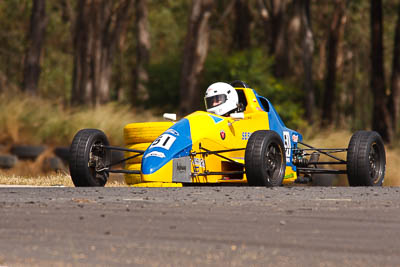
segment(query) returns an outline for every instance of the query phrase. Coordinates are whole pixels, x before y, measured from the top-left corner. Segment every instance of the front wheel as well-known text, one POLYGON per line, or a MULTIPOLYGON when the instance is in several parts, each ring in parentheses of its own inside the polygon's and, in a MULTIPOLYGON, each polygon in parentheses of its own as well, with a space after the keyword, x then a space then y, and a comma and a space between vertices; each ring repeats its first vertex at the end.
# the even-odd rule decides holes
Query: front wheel
POLYGON ((285 174, 286 163, 284 146, 281 137, 274 131, 261 130, 253 133, 250 137, 245 150, 245 165, 247 181, 250 186, 265 186, 269 187, 281 185, 285 174))
POLYGON ((102 131, 95 129, 82 129, 75 136, 70 147, 70 157, 69 161, 71 177, 75 186, 79 187, 88 186, 103 186, 106 184, 108 177, 108 172, 105 170, 110 163, 111 157, 110 150, 105 149, 103 146, 108 146, 109 144, 107 137, 102 131))
POLYGON ((386 163, 385 148, 381 137, 376 131, 357 131, 352 137, 348 146, 347 159, 347 165, 348 181, 350 186, 382 186, 384 179, 386 163))

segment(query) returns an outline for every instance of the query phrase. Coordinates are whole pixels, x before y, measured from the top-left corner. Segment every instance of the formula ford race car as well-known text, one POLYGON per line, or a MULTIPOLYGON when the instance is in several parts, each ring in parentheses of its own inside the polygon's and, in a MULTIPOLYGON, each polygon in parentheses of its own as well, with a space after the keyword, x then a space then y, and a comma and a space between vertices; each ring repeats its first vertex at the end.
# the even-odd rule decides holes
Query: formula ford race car
POLYGON ((238 93, 239 103, 238 111, 226 117, 202 111, 196 111, 177 121, 172 114, 164 114, 164 118, 168 118, 173 121, 138 123, 127 124, 124 129, 125 148, 110 145, 106 136, 102 131, 95 129, 83 129, 76 134, 70 147, 70 174, 75 186, 105 186, 110 173, 124 173, 126 184, 147 187, 177 187, 185 185, 204 184, 242 183, 251 186, 279 186, 283 184, 310 183, 315 174, 347 174, 349 186, 381 186, 384 179, 386 161, 384 145, 379 134, 372 131, 358 131, 352 136, 347 148, 317 148, 303 142, 301 134, 286 127, 271 103, 241 81, 230 83, 238 93), (111 162, 111 150, 125 151, 125 158, 116 162, 111 162), (113 169, 112 167, 120 164, 125 162, 124 169, 113 169), (345 160, 339 157, 339 153, 347 155, 345 160), (331 165, 342 165, 342 168, 335 168, 331 165), (326 159, 320 162, 320 156, 326 159))

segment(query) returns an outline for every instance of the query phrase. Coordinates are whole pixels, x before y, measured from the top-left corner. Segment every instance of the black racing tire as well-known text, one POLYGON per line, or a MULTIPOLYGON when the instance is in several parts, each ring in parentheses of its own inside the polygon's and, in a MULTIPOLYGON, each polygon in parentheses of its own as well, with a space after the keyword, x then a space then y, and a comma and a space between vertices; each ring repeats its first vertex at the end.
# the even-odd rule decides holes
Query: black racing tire
POLYGON ((17 163, 18 162, 18 158, 14 155, 0 155, 0 168, 7 169, 13 168, 17 163))
POLYGON ((10 150, 11 154, 15 155, 20 159, 27 159, 34 160, 47 148, 44 146, 40 146, 22 145, 13 145, 10 150))
POLYGON ((70 156, 69 165, 71 177, 75 186, 78 187, 84 187, 103 186, 106 184, 108 177, 108 171, 100 171, 111 163, 111 154, 109 149, 104 149, 99 146, 104 145, 108 146, 109 142, 106 136, 102 131, 95 129, 82 129, 75 136, 70 147, 70 156))
POLYGON ((270 187, 277 186, 281 186, 285 173, 286 166, 285 151, 281 137, 274 131, 266 130, 261 130, 253 133, 250 137, 245 150, 245 166, 247 181, 250 186, 265 186, 270 187))
POLYGON ((382 186, 384 179, 386 164, 386 158, 384 145, 381 137, 376 131, 357 131, 352 137, 349 143, 347 155, 347 165, 348 181, 350 186, 382 186))

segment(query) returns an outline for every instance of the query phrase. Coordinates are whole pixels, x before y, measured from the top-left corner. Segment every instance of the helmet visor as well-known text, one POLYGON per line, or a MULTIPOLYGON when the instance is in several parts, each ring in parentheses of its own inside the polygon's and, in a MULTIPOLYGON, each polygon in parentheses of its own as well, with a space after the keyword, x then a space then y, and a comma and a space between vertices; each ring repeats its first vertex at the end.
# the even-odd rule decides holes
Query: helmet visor
POLYGON ((206 97, 205 99, 205 103, 206 107, 207 110, 218 106, 226 102, 227 98, 228 97, 224 94, 219 94, 221 95, 215 95, 210 97, 206 97))

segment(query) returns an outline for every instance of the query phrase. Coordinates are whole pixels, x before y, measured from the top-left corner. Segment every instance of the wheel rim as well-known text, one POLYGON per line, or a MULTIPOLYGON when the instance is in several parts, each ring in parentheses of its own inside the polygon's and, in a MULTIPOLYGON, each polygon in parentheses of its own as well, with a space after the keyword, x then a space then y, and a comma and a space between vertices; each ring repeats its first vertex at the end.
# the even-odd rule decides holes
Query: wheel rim
POLYGON ((278 145, 274 143, 271 143, 267 148, 265 151, 264 158, 266 164, 265 165, 265 171, 268 182, 274 177, 275 177, 280 174, 279 173, 282 166, 282 152, 278 145))
POLYGON ((377 144, 378 143, 373 143, 370 150, 369 155, 369 171, 370 177, 375 185, 380 179, 382 175, 383 171, 383 167, 380 150, 377 144))
POLYGON ((91 173, 93 178, 99 182, 103 184, 107 181, 107 174, 104 170, 107 166, 107 162, 106 153, 104 148, 102 148, 104 142, 100 141, 95 141, 90 150, 88 167, 89 167, 91 173))

